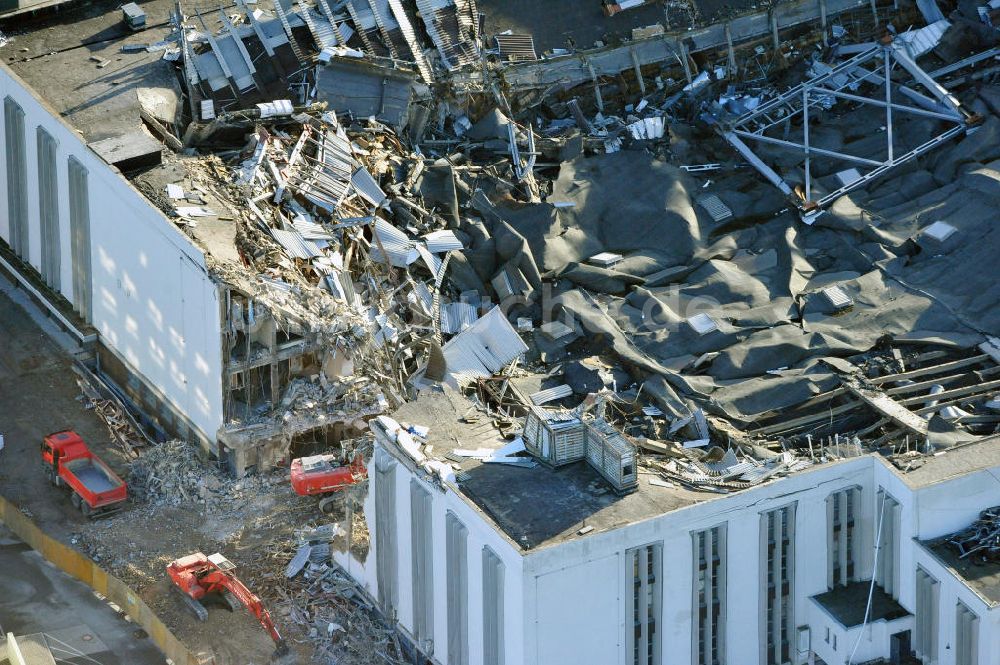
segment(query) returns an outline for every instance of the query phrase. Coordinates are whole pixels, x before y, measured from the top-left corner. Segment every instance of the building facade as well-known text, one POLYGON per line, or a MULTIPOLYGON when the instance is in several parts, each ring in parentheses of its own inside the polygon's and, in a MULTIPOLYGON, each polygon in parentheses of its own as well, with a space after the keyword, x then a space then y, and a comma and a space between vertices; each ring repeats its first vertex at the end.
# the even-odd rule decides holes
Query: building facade
POLYGON ((3 257, 6 271, 34 276, 40 298, 57 308, 60 301, 71 304, 77 318, 65 317, 63 326, 80 333, 90 325, 96 332, 98 363, 134 401, 172 435, 212 443, 223 422, 223 374, 222 313, 219 287, 209 273, 204 253, 117 171, 98 156, 78 134, 8 68, 0 66, 0 103, 3 107, 0 153, 0 237, 11 251, 3 257))
MULTIPOLYGON (((708 494, 702 502, 634 522, 591 531, 584 528, 559 541, 525 550, 462 491, 460 480, 415 461, 376 424, 378 444, 365 511, 371 529, 373 550, 363 562, 342 551, 335 556, 434 664, 767 665, 814 663, 920 662, 926 665, 984 665, 1000 662, 1000 597, 956 572, 926 542, 967 527, 985 509, 998 503, 997 460, 986 466, 981 456, 997 446, 996 440, 946 454, 971 458, 968 470, 941 480, 932 468, 916 479, 903 475, 874 454, 830 463, 725 497, 708 494), (912 649, 918 661, 904 657, 912 649)), ((511 492, 509 502, 531 502, 537 498, 511 492)), ((539 501, 538 512, 544 515, 551 509, 539 501)))

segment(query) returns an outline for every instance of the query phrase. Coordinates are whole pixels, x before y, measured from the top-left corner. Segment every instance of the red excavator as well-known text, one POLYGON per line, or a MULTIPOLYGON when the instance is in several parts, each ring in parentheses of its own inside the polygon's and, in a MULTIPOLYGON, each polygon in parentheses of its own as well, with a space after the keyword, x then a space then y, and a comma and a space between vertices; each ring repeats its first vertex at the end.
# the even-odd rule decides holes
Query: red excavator
POLYGON ((286 644, 274 625, 269 612, 263 605, 261 599, 251 592, 234 574, 235 565, 219 553, 208 556, 198 552, 178 559, 167 565, 167 571, 173 583, 189 607, 202 622, 208 619, 208 612, 203 601, 219 596, 232 610, 237 610, 243 604, 258 620, 274 641, 277 647, 273 660, 287 662, 290 655, 286 644))
POLYGON ((327 513, 333 510, 337 493, 364 480, 368 476, 362 453, 358 452, 350 463, 346 464, 336 455, 328 454, 293 459, 290 465, 291 485, 296 493, 303 496, 326 495, 320 501, 319 507, 322 512, 327 513))

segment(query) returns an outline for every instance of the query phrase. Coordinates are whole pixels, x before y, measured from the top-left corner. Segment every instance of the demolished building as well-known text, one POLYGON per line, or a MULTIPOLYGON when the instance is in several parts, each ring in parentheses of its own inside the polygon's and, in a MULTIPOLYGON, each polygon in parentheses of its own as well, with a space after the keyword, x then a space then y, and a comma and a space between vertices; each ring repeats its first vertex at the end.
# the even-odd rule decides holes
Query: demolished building
POLYGON ((334 556, 414 648, 432 663, 674 663, 750 663, 863 662, 913 647, 924 663, 989 664, 1000 652, 995 593, 942 561, 928 542, 963 528, 995 501, 1000 349, 992 217, 1000 191, 1000 98, 993 83, 996 35, 968 6, 943 15, 933 3, 799 2, 712 22, 670 2, 662 24, 648 25, 652 3, 610 11, 616 32, 597 45, 560 43, 551 33, 490 32, 488 3, 367 1, 242 3, 226 10, 155 0, 144 5, 157 29, 118 35, 114 17, 89 17, 82 25, 116 35, 81 47, 62 22, 44 20, 10 32, 0 82, 4 102, 2 264, 91 350, 87 360, 154 433, 192 440, 239 476, 371 432, 376 437, 364 510, 372 545, 358 561, 349 528, 334 556), (865 596, 877 599, 876 615, 843 610, 865 596), (941 643, 961 641, 964 660, 943 660, 941 643), (757 605, 759 619, 735 621, 735 608, 757 605))

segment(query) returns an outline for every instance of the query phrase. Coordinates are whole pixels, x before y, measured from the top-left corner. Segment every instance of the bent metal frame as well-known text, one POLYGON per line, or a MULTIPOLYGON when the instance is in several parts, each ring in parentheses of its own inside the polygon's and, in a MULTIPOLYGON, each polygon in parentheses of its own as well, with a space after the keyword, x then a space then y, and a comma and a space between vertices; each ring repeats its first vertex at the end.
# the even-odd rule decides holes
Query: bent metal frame
POLYGON ((728 142, 760 173, 789 197, 793 197, 805 221, 809 222, 826 206, 839 197, 884 175, 896 167, 909 161, 978 126, 982 121, 981 117, 966 110, 954 96, 918 65, 909 54, 905 43, 894 41, 887 36, 850 59, 766 102, 730 122, 720 122, 719 129, 728 142), (810 110, 818 104, 830 108, 831 98, 855 102, 865 106, 885 109, 886 159, 854 155, 810 145, 810 110), (932 118, 949 123, 947 129, 902 155, 895 152, 893 136, 893 117, 896 112, 932 118), (816 155, 842 161, 866 169, 859 178, 813 200, 811 160, 816 155), (800 153, 804 156, 804 186, 793 188, 773 169, 754 153, 746 141, 766 143, 800 153), (891 72, 895 65, 902 66, 930 96, 892 81, 891 72), (780 126, 786 136, 792 119, 801 114, 802 141, 774 137, 767 132, 780 126), (917 105, 904 104, 893 100, 893 87, 917 105), (864 88, 878 95, 878 88, 884 88, 884 98, 862 94, 864 88))

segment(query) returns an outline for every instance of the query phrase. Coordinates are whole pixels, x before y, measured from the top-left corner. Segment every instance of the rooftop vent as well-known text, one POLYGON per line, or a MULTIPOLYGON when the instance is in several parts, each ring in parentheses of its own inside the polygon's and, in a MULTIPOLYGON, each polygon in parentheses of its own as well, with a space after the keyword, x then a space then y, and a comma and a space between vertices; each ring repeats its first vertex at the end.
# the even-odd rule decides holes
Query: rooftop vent
POLYGON ((607 268, 613 266, 623 260, 624 257, 620 254, 609 252, 603 252, 593 256, 588 259, 588 262, 594 265, 607 268))
POLYGON ((701 313, 687 319, 687 324, 696 332, 700 335, 704 335, 714 331, 718 330, 718 324, 712 317, 705 313, 701 313))
POLYGON ((943 242, 953 235, 957 230, 957 228, 946 222, 938 220, 923 229, 921 234, 939 242, 943 242))
POLYGON ((722 221, 733 216, 732 210, 715 194, 703 196, 698 199, 698 204, 707 211, 710 216, 716 221, 722 221))
POLYGON ((849 186, 861 179, 862 176, 856 168, 852 168, 838 172, 836 175, 843 186, 849 186))
POLYGON ((823 289, 822 293, 834 308, 839 311, 850 307, 854 304, 852 299, 845 289, 839 285, 835 285, 823 289))

